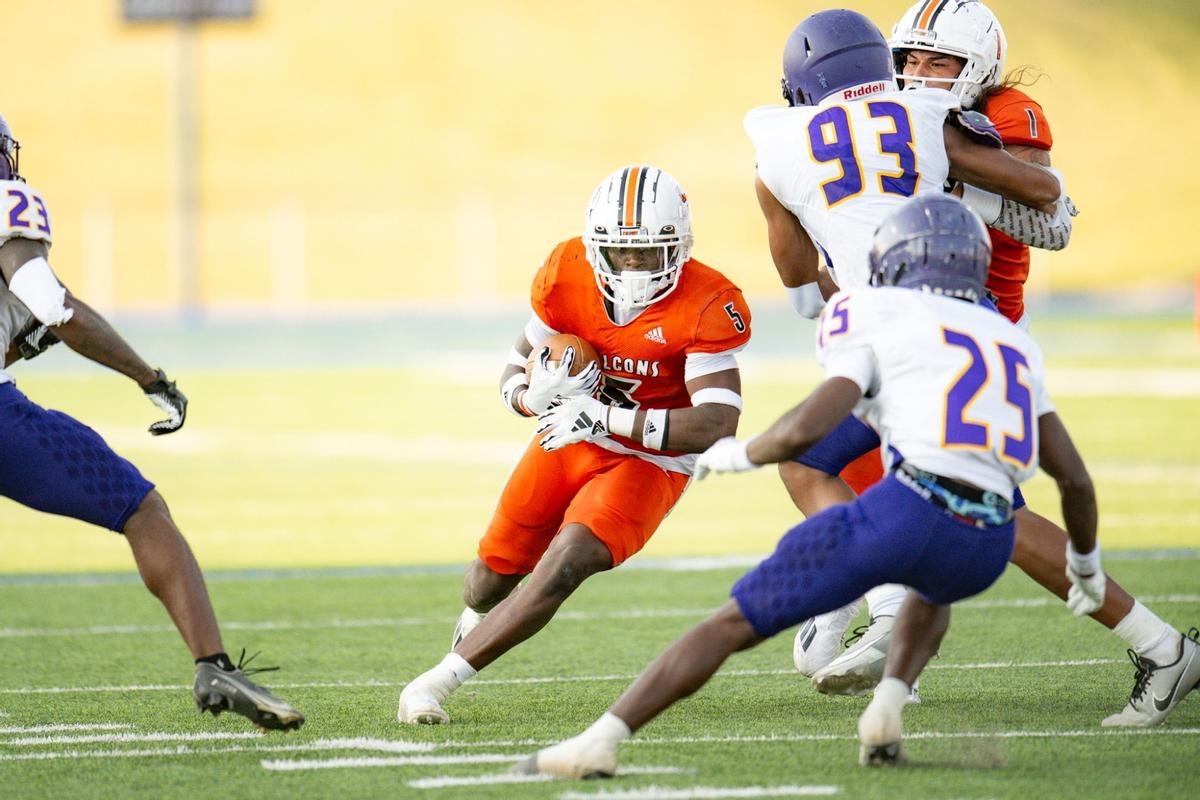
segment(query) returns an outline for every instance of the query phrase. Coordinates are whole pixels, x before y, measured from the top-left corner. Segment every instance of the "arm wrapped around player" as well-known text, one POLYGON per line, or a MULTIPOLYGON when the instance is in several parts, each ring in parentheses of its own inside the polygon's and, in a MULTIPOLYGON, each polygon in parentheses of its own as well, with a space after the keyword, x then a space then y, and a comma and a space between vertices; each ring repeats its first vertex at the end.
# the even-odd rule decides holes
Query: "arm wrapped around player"
MULTIPOLYGON (((1029 246, 1054 251, 1064 249, 1069 242, 1072 231, 1072 218, 1080 212, 1065 191, 1065 186, 1057 202, 1054 214, 1048 214, 1010 200, 1004 200, 999 214, 992 227, 1029 246)), ((1060 187, 1064 185, 1061 173, 1053 168, 1045 168, 1059 180, 1060 187)))

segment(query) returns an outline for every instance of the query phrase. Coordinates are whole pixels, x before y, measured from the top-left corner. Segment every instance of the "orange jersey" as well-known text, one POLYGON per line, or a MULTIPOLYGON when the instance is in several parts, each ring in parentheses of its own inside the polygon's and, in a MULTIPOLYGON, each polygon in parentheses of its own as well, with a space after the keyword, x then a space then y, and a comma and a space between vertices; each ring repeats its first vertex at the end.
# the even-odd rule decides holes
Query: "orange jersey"
MULTIPOLYGON (((739 288, 719 272, 692 258, 680 269, 678 285, 667 297, 649 306, 624 326, 610 320, 581 239, 576 237, 557 246, 533 279, 531 303, 535 312, 544 323, 559 332, 576 334, 592 344, 600 354, 605 378, 605 395, 613 404, 625 407, 665 409, 690 407, 692 403, 685 382, 685 358, 690 354, 716 354, 737 351, 749 342, 751 314, 739 288)), ((679 456, 671 451, 652 451, 625 437, 611 436, 612 444, 619 445, 622 451, 650 455, 657 462, 661 456, 679 456)), ((668 468, 689 472, 692 457, 668 468)))
MULTIPOLYGON (((1052 135, 1041 106, 1019 89, 1008 87, 988 96, 980 111, 989 117, 999 132, 1005 145, 1029 146, 1049 151, 1052 146, 1052 135)), ((986 287, 997 299, 999 311, 1011 321, 1016 322, 1024 315, 1024 285, 1028 277, 1030 262, 1029 247, 994 229, 988 228, 994 249, 986 287)))

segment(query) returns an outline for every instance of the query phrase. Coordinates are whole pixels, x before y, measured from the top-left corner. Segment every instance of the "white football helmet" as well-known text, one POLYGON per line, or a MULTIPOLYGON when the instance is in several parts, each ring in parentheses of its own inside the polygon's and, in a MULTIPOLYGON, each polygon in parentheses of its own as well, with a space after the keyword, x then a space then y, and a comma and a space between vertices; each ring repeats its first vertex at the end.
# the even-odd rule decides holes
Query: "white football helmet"
POLYGON ((600 292, 617 307, 627 309, 644 307, 663 299, 677 286, 681 267, 689 260, 693 241, 690 210, 685 192, 675 179, 655 166, 630 165, 611 173, 594 191, 585 216, 585 228, 582 235, 587 258, 593 269, 600 292), (611 248, 661 248, 661 258, 654 270, 622 270, 611 264, 606 252, 611 248))
POLYGON ((15 139, 9 126, 5 119, 0 114, 0 180, 19 180, 19 153, 20 145, 15 139))
POLYGON ((965 60, 965 64, 958 78, 953 81, 950 91, 959 97, 963 108, 973 108, 987 90, 1001 85, 1006 49, 1006 39, 1001 26, 993 12, 977 0, 921 0, 907 10, 893 28, 889 44, 893 52, 897 78, 908 88, 925 85, 926 78, 901 76, 907 50, 925 50, 951 55, 965 60))

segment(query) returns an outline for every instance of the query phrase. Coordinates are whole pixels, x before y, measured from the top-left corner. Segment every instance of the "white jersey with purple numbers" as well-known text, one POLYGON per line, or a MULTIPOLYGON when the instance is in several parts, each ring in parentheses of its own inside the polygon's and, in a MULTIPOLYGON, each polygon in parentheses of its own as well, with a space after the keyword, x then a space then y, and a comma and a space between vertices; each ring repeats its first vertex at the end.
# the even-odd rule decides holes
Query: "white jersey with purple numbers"
MULTIPOLYGON (((26 238, 51 243, 51 228, 48 212, 39 192, 20 181, 6 180, 0 182, 0 246, 12 238, 26 238)), ((0 353, 7 350, 14 337, 32 318, 31 312, 8 290, 6 282, 0 281, 0 353)), ((11 377, 0 367, 0 383, 11 382, 11 377)))
POLYGON ((771 106, 754 109, 745 116, 744 127, 756 149, 758 176, 785 208, 789 209, 824 253, 839 287, 847 289, 869 284, 868 255, 875 231, 883 220, 906 199, 919 194, 941 194, 949 169, 942 130, 949 111, 959 108, 959 100, 948 91, 924 88, 907 91, 881 91, 850 102, 828 98, 820 105, 788 107, 771 106))
POLYGON ((822 311, 817 332, 817 357, 828 377, 840 376, 854 381, 865 393, 854 413, 879 432, 888 468, 899 457, 921 469, 990 490, 1011 501, 1014 486, 1032 476, 1037 467, 1039 417, 1054 410, 1045 387, 1042 351, 1030 336, 994 311, 962 300, 896 287, 863 288, 835 293, 822 311))

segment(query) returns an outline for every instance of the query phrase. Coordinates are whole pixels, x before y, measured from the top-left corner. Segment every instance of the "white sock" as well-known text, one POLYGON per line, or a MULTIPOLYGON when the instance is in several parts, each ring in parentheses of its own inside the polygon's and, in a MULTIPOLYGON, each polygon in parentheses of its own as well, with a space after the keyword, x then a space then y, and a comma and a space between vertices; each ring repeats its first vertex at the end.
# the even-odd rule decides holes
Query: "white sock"
POLYGON ((450 652, 443 659, 439 665, 439 669, 445 669, 453 678, 454 682, 454 688, 456 688, 466 681, 477 675, 477 671, 461 656, 454 652, 450 652))
POLYGON ((882 616, 895 616, 904 600, 908 588, 897 584, 885 584, 867 591, 865 596, 868 606, 868 612, 871 618, 882 616))
POLYGON ((614 747, 624 740, 632 736, 632 731, 624 721, 610 712, 606 712, 587 729, 581 734, 581 738, 585 737, 592 740, 601 741, 614 747))
POLYGON ((874 699, 895 708, 901 708, 906 704, 911 690, 908 684, 898 678, 892 677, 883 679, 876 687, 874 691, 874 699))
POLYGON ((1180 634, 1137 600, 1129 613, 1112 629, 1115 634, 1129 644, 1138 655, 1160 665, 1173 663, 1179 655, 1179 644, 1180 634))

